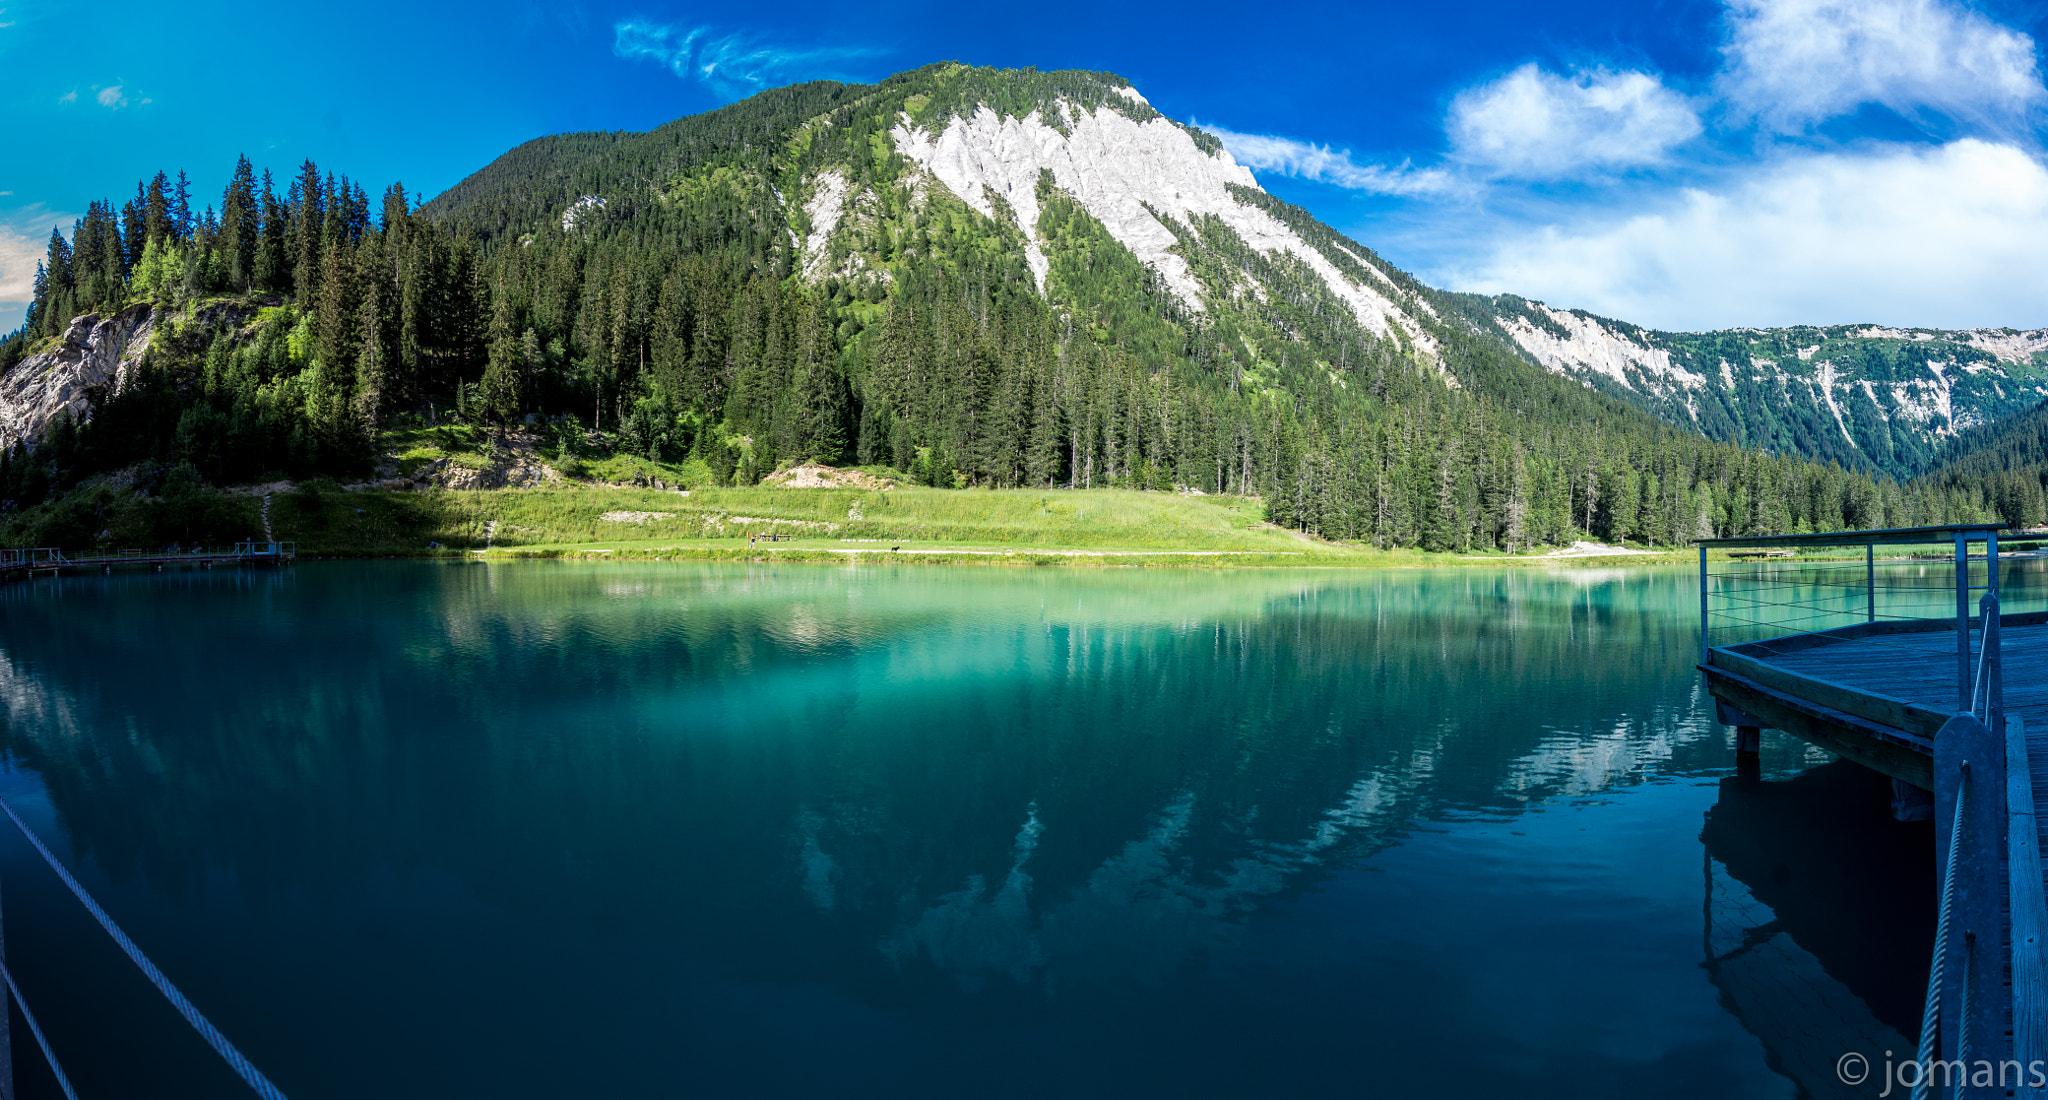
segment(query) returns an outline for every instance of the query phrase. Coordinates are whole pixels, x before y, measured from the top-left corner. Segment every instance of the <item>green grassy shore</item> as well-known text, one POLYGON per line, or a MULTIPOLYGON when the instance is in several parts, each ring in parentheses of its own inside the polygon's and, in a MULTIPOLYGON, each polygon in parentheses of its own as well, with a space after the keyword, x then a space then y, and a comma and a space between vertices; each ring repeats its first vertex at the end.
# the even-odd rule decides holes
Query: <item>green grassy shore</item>
MULTIPOLYGON (((486 489, 346 489, 324 480, 268 486, 270 531, 308 557, 435 557, 939 562, 961 564, 1376 567, 1428 567, 1496 564, 1649 563, 1688 560, 1682 553, 1546 556, 1544 547, 1513 556, 1489 550, 1440 553, 1329 541, 1272 525, 1257 498, 1120 489, 1066 490, 947 489, 905 485, 897 471, 869 470, 871 485, 894 479, 891 488, 710 487, 703 463, 659 464, 631 456, 606 455, 567 463, 569 475, 541 487, 486 489)), ((51 546, 70 551, 216 545, 262 536, 264 487, 218 490, 160 475, 155 480, 110 478, 75 487, 36 509, 0 517, 0 541, 9 546, 51 546)), ((493 461, 466 429, 445 427, 392 439, 391 464, 403 477, 431 467, 482 469, 493 461)))
MULTIPOLYGON (((1269 525, 1259 500, 1123 490, 1074 491, 891 489, 702 488, 689 491, 577 486, 473 491, 328 491, 300 489, 273 497, 272 522, 276 537, 296 541, 301 554, 317 556, 480 555, 496 558, 706 559, 806 561, 875 560, 985 564, 1416 567, 1561 560, 1487 553, 1441 554, 1330 542, 1269 525)), ((1610 557, 1602 561, 1669 561, 1673 555, 1610 557)))

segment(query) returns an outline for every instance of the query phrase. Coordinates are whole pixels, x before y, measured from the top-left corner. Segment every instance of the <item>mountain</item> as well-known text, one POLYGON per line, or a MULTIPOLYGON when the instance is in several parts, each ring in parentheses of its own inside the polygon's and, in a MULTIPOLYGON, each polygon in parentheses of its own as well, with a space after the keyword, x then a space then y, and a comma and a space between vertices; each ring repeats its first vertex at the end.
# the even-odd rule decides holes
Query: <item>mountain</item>
MULTIPOLYGON (((1329 537, 1443 549, 1520 548, 1590 537, 1676 544, 1707 533, 1901 524, 1977 514, 1990 505, 1895 484, 1873 460, 1816 465, 1714 420, 1712 401, 1669 424, 1645 384, 1586 385, 1571 361, 1531 352, 1523 323, 1549 335, 1568 322, 1425 286, 1362 245, 1265 192, 1210 134, 1167 118, 1113 74, 990 70, 947 63, 865 85, 797 84, 643 133, 570 134, 528 141, 418 209, 395 184, 375 206, 362 186, 305 163, 281 193, 240 164, 215 216, 193 216, 181 189, 160 175, 121 207, 96 202, 69 241, 54 238, 29 323, 0 350, 8 381, 53 409, 66 365, 105 359, 77 343, 108 318, 147 304, 156 334, 131 344, 88 402, 84 429, 13 422, 43 445, 0 462, 0 499, 31 500, 100 472, 173 467, 218 484, 289 474, 367 475, 385 438, 449 417, 544 433, 559 449, 618 448, 689 466, 695 478, 748 483, 801 459, 888 466, 933 486, 1130 487, 1258 494, 1274 522, 1329 537)), ((1639 347, 1651 334, 1598 323, 1639 347)))
POLYGON ((1917 480, 1935 493, 1955 498, 1987 501, 1998 516, 2015 527, 2038 527, 2048 522, 2048 402, 2041 402, 2023 411, 1994 422, 1959 432, 1944 448, 1935 466, 1917 480))
POLYGON ((2030 408, 2048 394, 2048 331, 1899 329, 1872 325, 1727 330, 1703 333, 1657 332, 1577 310, 1561 310, 1510 295, 1479 300, 1505 336, 1542 367, 1639 405, 1674 423, 1692 425, 1711 438, 1909 477, 1929 470, 1958 434, 2030 408))

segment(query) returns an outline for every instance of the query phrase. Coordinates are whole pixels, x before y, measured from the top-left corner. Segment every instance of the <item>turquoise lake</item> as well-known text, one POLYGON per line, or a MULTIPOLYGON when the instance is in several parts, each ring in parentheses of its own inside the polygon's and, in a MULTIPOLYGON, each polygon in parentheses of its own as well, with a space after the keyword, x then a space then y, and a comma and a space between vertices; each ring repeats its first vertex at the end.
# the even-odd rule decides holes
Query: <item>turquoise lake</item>
MULTIPOLYGON (((1910 1046, 1932 937, 1932 832, 1889 819, 1889 782, 1767 731, 1760 775, 1743 775, 1698 683, 1698 575, 1688 570, 1251 571, 655 564, 306 563, 287 569, 44 578, 0 587, 0 791, 156 962, 290 1097, 1081 1096, 1770 1097, 1876 1095, 1831 1084, 1834 1057, 1910 1046)), ((249 1095, 134 969, 10 826, 0 838, 0 907, 7 961, 83 1097, 249 1095)), ((21 1097, 57 1095, 16 1016, 15 1061, 21 1097)))

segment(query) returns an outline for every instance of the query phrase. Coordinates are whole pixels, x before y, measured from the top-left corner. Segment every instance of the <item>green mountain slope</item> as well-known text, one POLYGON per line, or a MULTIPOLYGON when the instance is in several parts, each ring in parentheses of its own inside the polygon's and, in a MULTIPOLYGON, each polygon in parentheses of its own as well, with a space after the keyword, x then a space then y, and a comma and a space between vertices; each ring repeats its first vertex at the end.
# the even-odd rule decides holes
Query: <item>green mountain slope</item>
POLYGON ((71 247, 52 246, 50 278, 12 355, 58 355, 74 315, 145 301, 169 322, 134 359, 135 384, 97 396, 84 431, 62 426, 33 457, 17 450, 0 473, 0 490, 25 500, 93 472, 153 464, 221 483, 282 473, 368 474, 384 431, 446 416, 543 432, 561 444, 700 458, 718 482, 746 482, 802 459, 889 466, 936 486, 1119 487, 1261 495, 1273 521, 1329 537, 1443 549, 1514 548, 1587 536, 1675 544, 1706 533, 1922 522, 1983 506, 1848 470, 1717 442, 1661 420, 1630 394, 1602 392, 1540 365, 1486 300, 1436 292, 1259 187, 1208 135, 1162 117, 1121 79, 1107 74, 1008 72, 945 64, 857 87, 823 82, 784 88, 641 134, 569 134, 525 143, 416 211, 392 188, 374 216, 363 188, 306 166, 283 194, 242 174, 223 197, 223 217, 152 220, 148 188, 124 212, 97 206, 71 247), (264 308, 204 314, 215 298, 264 308))

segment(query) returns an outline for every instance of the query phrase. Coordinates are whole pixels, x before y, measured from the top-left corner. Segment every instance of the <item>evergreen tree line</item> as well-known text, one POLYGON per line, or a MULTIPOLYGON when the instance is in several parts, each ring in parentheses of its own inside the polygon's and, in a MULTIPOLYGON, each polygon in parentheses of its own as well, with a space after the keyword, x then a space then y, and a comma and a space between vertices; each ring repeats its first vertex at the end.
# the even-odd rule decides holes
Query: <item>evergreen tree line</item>
POLYGON ((1525 364, 1469 326, 1446 322, 1435 357, 1367 332, 1305 265, 1251 250, 1218 220, 1174 228, 1216 307, 1193 309, 1045 179, 1040 227, 1052 265, 1042 294, 1012 224, 985 220, 943 197, 897 209, 869 247, 887 266, 808 281, 794 271, 787 209, 763 177, 728 158, 684 180, 624 186, 593 217, 487 224, 419 211, 395 183, 374 207, 362 186, 305 162, 281 190, 242 157, 218 205, 194 215, 184 174, 145 181, 121 208, 95 202, 68 238, 53 232, 26 324, 7 346, 14 357, 64 330, 74 317, 153 301, 190 319, 160 328, 137 372, 118 392, 99 395, 87 424, 59 423, 32 455, 20 448, 0 461, 0 496, 28 504, 84 476, 148 463, 228 485, 276 474, 366 474, 385 427, 451 417, 676 460, 700 457, 720 483, 747 483, 800 460, 890 466, 938 487, 1116 487, 1260 495, 1273 522, 1327 537, 1442 550, 1515 549, 1584 537, 1675 545, 1709 535, 1901 525, 1983 517, 2002 505, 1979 487, 1926 481, 1907 484, 1712 442, 1525 364), (1272 293, 1229 294, 1246 271, 1272 293))

